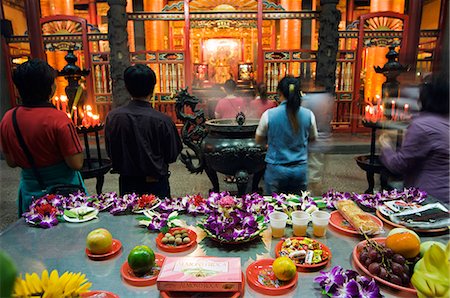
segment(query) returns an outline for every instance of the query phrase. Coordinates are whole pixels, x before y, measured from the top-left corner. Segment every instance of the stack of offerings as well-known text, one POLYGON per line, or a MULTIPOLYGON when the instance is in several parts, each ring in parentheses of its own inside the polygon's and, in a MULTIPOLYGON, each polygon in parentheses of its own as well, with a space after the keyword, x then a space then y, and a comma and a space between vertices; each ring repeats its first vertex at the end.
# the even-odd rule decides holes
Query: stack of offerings
POLYGON ((162 267, 157 280, 157 288, 161 293, 170 291, 171 292, 232 292, 239 293, 242 289, 243 281, 241 269, 241 258, 202 257, 167 257, 162 267))

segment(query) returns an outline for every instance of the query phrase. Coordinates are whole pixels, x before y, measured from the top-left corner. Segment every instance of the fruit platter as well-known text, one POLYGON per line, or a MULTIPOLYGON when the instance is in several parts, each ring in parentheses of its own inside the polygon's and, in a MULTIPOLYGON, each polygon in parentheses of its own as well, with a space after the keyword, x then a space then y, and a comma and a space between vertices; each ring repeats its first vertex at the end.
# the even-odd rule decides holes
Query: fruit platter
POLYGON ((195 246, 197 238, 197 234, 193 230, 185 228, 172 228, 166 233, 161 233, 157 236, 156 240, 156 244, 158 248, 164 251, 174 253, 178 252, 182 252, 190 249, 195 246))
POLYGON ((295 265, 292 260, 286 257, 280 257, 276 259, 262 259, 254 262, 247 267, 246 274, 248 283, 251 288, 260 293, 268 295, 282 295, 291 291, 297 286, 298 276, 295 265))
POLYGON ((393 250, 385 246, 386 238, 374 238, 374 239, 362 241, 353 249, 353 258, 356 268, 362 270, 363 272, 377 281, 389 287, 410 293, 416 294, 417 292, 410 282, 411 278, 411 262, 407 262, 406 258, 399 254, 394 253, 393 250))
POLYGON ((275 248, 275 253, 277 257, 282 256, 286 256, 293 260, 295 264, 299 270, 304 269, 314 269, 319 268, 326 265, 331 259, 332 255, 330 249, 326 246, 320 242, 306 237, 292 237, 279 241, 275 248))

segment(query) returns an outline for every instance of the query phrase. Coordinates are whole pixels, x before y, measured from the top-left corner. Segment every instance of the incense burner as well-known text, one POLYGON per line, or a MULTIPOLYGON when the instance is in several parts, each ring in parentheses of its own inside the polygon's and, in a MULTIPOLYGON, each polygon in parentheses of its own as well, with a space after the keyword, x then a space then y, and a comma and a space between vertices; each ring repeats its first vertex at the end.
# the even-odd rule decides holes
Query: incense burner
POLYGON ((206 172, 212 184, 212 191, 219 192, 219 185, 217 172, 227 175, 231 175, 235 176, 239 195, 245 194, 250 174, 260 173, 264 168, 266 151, 265 146, 258 145, 255 141, 255 134, 259 121, 256 119, 246 119, 242 113, 237 114, 235 119, 217 119, 206 121, 203 110, 197 110, 196 105, 201 101, 197 98, 189 94, 186 89, 183 89, 176 94, 176 107, 177 117, 185 123, 181 131, 181 136, 184 144, 196 155, 192 156, 189 150, 181 153, 181 160, 191 173, 197 173, 206 172), (194 162, 195 158, 199 162, 194 162), (187 111, 191 109, 190 113, 187 111))

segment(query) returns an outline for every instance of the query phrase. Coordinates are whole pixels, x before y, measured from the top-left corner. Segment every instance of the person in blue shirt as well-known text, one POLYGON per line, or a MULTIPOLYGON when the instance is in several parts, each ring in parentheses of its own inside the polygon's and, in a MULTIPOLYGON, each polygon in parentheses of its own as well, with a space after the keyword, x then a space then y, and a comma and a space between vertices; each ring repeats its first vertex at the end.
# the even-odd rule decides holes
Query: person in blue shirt
POLYGON ((279 83, 277 87, 278 94, 281 104, 277 107, 265 111, 261 117, 256 133, 255 139, 258 144, 267 144, 267 152, 265 160, 267 164, 266 171, 264 177, 266 194, 279 193, 298 193, 307 189, 308 179, 308 143, 317 137, 317 128, 314 114, 308 109, 301 107, 301 97, 300 82, 299 78, 289 77, 284 77, 279 83))

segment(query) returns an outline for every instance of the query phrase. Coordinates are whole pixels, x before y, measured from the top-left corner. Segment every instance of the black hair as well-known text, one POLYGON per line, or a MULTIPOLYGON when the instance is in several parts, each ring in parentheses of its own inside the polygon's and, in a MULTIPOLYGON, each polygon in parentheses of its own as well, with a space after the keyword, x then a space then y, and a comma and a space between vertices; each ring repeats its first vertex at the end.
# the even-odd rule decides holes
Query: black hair
POLYGON ((149 67, 145 65, 141 64, 137 64, 132 66, 127 67, 124 72, 124 77, 125 85, 128 91, 133 98, 141 98, 146 97, 153 93, 156 82, 156 75, 154 71, 149 67))
POLYGON ((288 118, 293 129, 296 134, 299 130, 299 126, 297 118, 297 113, 299 109, 301 104, 300 83, 300 78, 296 78, 291 76, 285 76, 279 83, 277 87, 277 91, 282 93, 287 101, 286 108, 288 118))
POLYGON ((231 79, 230 79, 226 81, 224 85, 224 88, 227 93, 233 93, 235 90, 237 85, 235 81, 231 79))
POLYGON ((265 83, 263 82, 259 83, 258 82, 256 90, 262 101, 263 99, 263 101, 267 100, 268 97, 267 92, 267 87, 265 83))
POLYGON ((48 102, 53 93, 53 86, 56 76, 56 71, 45 61, 38 59, 32 59, 26 62, 25 62, 17 67, 13 74, 13 81, 19 92, 23 104, 38 104, 48 102))
POLYGON ((445 115, 449 114, 449 77, 448 73, 435 73, 425 79, 425 82, 421 85, 420 95, 419 99, 422 105, 421 110, 433 113, 445 115))

